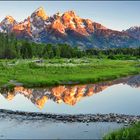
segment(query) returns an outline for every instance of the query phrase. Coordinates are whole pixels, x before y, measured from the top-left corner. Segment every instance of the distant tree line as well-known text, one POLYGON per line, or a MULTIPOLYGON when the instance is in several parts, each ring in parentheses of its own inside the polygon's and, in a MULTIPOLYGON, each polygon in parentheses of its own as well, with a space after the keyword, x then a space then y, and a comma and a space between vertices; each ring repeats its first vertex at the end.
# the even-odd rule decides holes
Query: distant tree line
POLYGON ((106 57, 110 59, 127 59, 135 57, 136 58, 140 58, 140 46, 136 48, 115 48, 101 49, 93 48, 86 50, 86 55, 89 56, 94 56, 100 58, 106 57))
POLYGON ((120 59, 125 56, 126 59, 132 57, 140 58, 140 47, 136 48, 120 48, 102 49, 92 48, 90 49, 82 50, 77 47, 73 47, 67 44, 42 44, 26 41, 28 40, 17 40, 15 36, 12 34, 8 34, 0 33, 0 58, 3 59, 8 58, 6 59, 21 58, 25 59, 32 58, 56 58, 73 58, 90 57, 104 58, 105 57, 111 59, 120 59))

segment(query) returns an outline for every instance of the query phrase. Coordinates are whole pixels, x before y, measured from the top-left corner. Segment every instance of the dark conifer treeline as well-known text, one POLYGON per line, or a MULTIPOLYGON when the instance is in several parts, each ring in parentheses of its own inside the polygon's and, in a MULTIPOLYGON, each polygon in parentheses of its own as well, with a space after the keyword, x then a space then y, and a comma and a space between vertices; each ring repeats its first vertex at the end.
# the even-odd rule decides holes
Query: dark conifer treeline
POLYGON ((132 57, 139 58, 140 58, 140 47, 136 47, 138 48, 115 48, 101 49, 103 50, 94 48, 86 50, 86 55, 91 56, 98 56, 100 58, 105 57, 105 56, 110 59, 131 59, 132 57))
POLYGON ((132 57, 140 58, 140 47, 136 48, 120 48, 104 49, 90 48, 92 49, 84 50, 78 49, 78 47, 73 47, 69 45, 65 44, 39 44, 32 42, 31 42, 24 40, 17 40, 13 34, 7 35, 9 34, 6 34, 0 33, 0 58, 3 59, 7 58, 8 59, 18 58, 22 58, 24 59, 36 57, 37 58, 55 58, 53 57, 60 58, 80 58, 85 56, 90 57, 95 57, 100 58, 104 57, 112 59, 120 59, 124 57, 124 55, 126 59, 132 57))

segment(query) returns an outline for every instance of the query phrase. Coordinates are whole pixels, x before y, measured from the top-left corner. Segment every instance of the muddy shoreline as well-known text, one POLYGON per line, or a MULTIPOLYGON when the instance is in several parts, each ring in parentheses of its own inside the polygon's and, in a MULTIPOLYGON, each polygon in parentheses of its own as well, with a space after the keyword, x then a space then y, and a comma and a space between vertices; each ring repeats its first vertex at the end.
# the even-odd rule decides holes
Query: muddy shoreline
POLYGON ((85 123, 96 122, 113 122, 129 124, 134 123, 138 121, 140 121, 140 115, 134 115, 116 114, 112 113, 108 114, 79 114, 75 115, 67 114, 58 114, 44 113, 28 112, 18 111, 14 111, 2 109, 0 109, 0 118, 6 118, 22 120, 43 120, 54 121, 71 122, 81 122, 85 123))

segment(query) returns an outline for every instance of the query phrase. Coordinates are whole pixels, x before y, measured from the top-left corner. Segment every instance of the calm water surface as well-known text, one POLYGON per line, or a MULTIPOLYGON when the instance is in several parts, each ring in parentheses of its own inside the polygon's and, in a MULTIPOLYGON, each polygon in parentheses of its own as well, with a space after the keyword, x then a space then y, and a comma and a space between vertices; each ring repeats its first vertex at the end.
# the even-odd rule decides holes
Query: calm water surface
POLYGON ((139 110, 140 102, 140 75, 136 75, 138 76, 128 77, 112 81, 93 84, 82 85, 66 86, 67 85, 53 87, 28 89, 23 87, 17 86, 19 87, 15 87, 13 91, 3 91, 0 95, 0 109, 6 109, 24 111, 37 112, 67 114, 76 114, 83 113, 81 114, 89 113, 87 114, 100 113, 118 113, 125 114, 140 115, 140 108, 139 110))
POLYGON ((97 123, 91 123, 88 125, 85 123, 73 123, 53 122, 30 121, 26 121, 20 122, 16 120, 12 119, 13 120, 7 120, 3 119, 5 120, 0 121, 0 139, 101 139, 103 136, 111 131, 118 129, 124 126, 122 125, 124 124, 110 123, 101 122, 103 123, 95 122, 97 123))

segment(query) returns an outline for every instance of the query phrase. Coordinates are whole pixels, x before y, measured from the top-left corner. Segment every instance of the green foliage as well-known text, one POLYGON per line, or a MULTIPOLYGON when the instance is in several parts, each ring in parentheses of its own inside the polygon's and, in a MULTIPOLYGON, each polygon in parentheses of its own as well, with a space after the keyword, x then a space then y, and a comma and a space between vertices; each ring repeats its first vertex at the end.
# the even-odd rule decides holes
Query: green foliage
POLYGON ((34 57, 33 56, 32 53, 32 47, 30 43, 26 41, 25 41, 21 44, 20 49, 20 55, 21 55, 23 59, 30 58, 34 57))
POLYGON ((113 55, 108 55, 108 57, 107 58, 115 60, 116 59, 118 59, 113 55))
POLYGON ((0 58, 4 58, 11 59, 16 57, 16 42, 15 44, 16 40, 16 39, 13 34, 7 35, 9 34, 6 34, 0 33, 0 58))
POLYGON ((91 57, 95 58, 102 59, 106 58, 116 60, 126 60, 130 59, 132 60, 140 58, 140 47, 136 48, 126 48, 100 49, 94 48, 82 50, 77 47, 73 47, 67 44, 42 44, 31 42, 30 42, 27 40, 17 40, 13 34, 10 34, 0 33, 0 58, 3 59, 8 58, 6 59, 21 58, 25 59, 36 58, 43 58, 47 59, 58 58, 81 58, 86 56, 87 57, 91 57))
POLYGON ((29 68, 34 69, 42 68, 34 62, 31 62, 27 65, 29 65, 29 68))
POLYGON ((140 139, 140 122, 139 122, 135 124, 134 124, 131 126, 124 128, 121 129, 117 131, 111 133, 107 135, 102 139, 107 140, 136 140, 140 139))
POLYGON ((136 48, 115 48, 109 49, 111 48, 107 49, 104 49, 100 50, 102 49, 93 48, 86 50, 86 54, 89 56, 93 56, 99 58, 106 58, 116 60, 132 60, 140 58, 140 47, 136 48))

